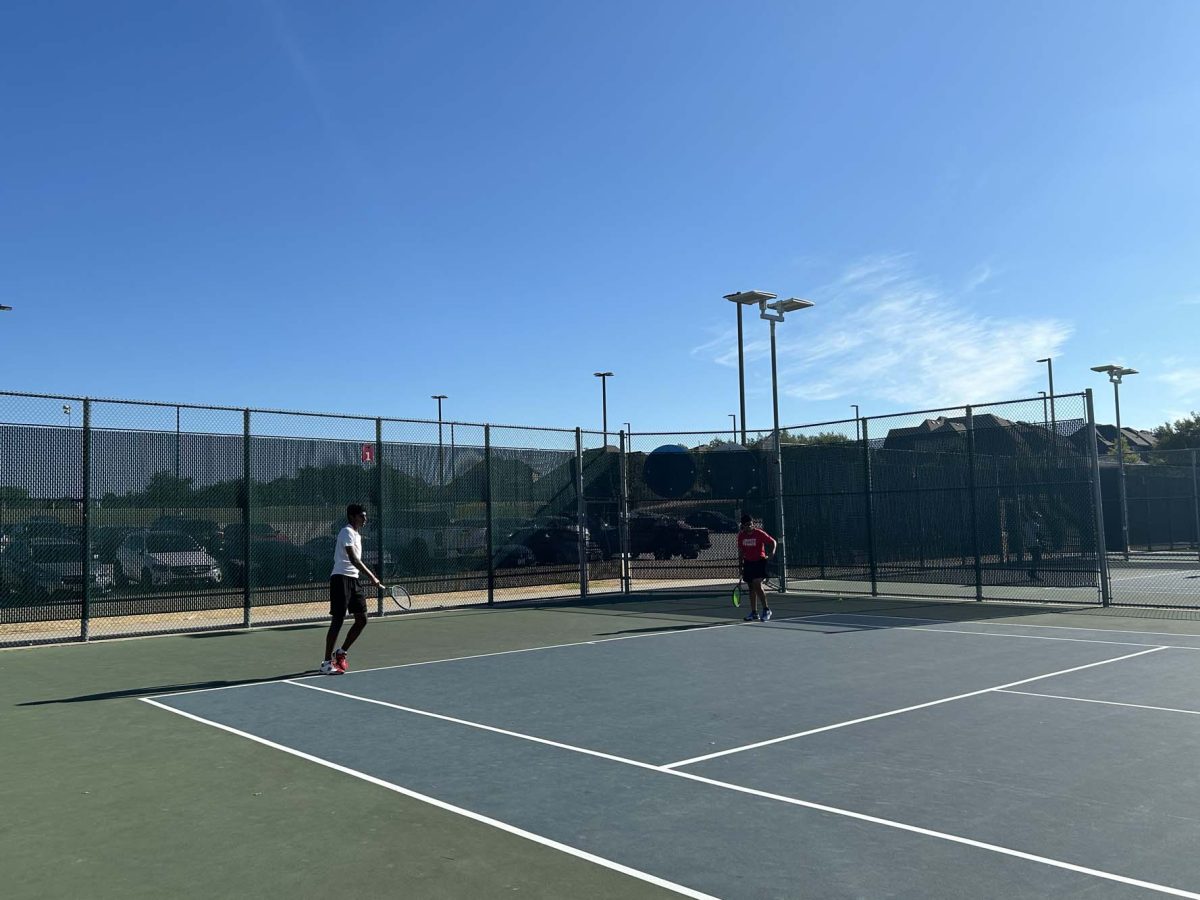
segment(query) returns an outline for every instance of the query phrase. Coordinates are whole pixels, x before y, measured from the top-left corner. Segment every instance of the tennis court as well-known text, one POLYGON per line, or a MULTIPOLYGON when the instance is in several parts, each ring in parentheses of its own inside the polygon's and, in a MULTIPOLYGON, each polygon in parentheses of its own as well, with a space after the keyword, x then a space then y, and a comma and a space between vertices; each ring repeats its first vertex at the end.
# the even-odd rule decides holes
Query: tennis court
POLYGON ((0 652, 9 771, 7 806, 24 812, 4 825, 7 896, 323 896, 342 887, 358 896, 717 897, 1132 897, 1151 893, 1200 898, 1198 779, 1190 750, 1200 739, 1200 623, 1182 614, 1150 623, 1099 609, 1055 613, 1034 607, 778 596, 775 621, 743 625, 722 596, 682 592, 538 606, 415 614, 371 626, 347 676, 320 679, 305 670, 323 630, 309 626, 0 652))

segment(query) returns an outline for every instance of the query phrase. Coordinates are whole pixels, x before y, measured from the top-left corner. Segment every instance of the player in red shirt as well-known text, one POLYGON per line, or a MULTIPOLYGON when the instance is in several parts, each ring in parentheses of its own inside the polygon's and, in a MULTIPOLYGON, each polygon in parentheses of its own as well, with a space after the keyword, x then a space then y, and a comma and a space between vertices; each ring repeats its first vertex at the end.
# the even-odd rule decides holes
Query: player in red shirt
POLYGON ((748 513, 741 516, 741 528, 737 535, 742 571, 742 576, 748 585, 751 611, 745 618, 746 621, 759 621, 758 604, 761 600, 762 608, 761 621, 768 621, 772 616, 762 584, 767 572, 767 562, 775 553, 777 542, 763 530, 754 526, 753 519, 748 513))

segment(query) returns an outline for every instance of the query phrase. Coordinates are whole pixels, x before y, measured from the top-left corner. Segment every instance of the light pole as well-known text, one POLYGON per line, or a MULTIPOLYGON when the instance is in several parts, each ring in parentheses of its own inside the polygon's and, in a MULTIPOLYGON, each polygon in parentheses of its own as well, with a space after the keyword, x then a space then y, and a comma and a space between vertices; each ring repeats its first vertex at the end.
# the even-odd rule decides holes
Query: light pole
POLYGON ((733 442, 737 444, 738 435, 737 422, 737 418, 736 414, 728 414, 732 421, 733 442))
POLYGON ((68 404, 63 404, 62 409, 63 413, 68 417, 68 428, 72 427, 72 407, 68 404))
POLYGON ((601 379, 602 389, 602 426, 604 437, 604 446, 607 447, 607 406, 606 385, 607 377, 611 377, 615 374, 609 370, 604 372, 595 372, 593 376, 601 379))
POLYGON ((861 440, 860 412, 860 408, 858 404, 850 404, 855 412, 856 438, 856 442, 861 440))
POLYGON ((737 304, 738 348, 739 390, 742 444, 746 444, 746 419, 743 336, 742 307, 758 305, 761 311, 765 311, 765 305, 767 301, 776 299, 776 294, 760 291, 752 290, 724 295, 724 299, 737 304))
POLYGON ((812 307, 814 303, 810 300, 795 298, 790 298, 770 303, 765 299, 760 301, 760 318, 770 322, 770 331, 773 413, 773 428, 777 483, 776 500, 776 509, 780 563, 780 592, 786 592, 787 584, 787 574, 783 490, 783 480, 778 402, 777 360, 775 330, 776 324, 783 321, 786 313, 812 307))
POLYGON ((1092 367, 1092 371, 1107 374, 1114 388, 1114 402, 1116 419, 1117 439, 1116 443, 1119 471, 1119 490, 1122 536, 1122 550, 1125 560, 1129 560, 1129 538, 1124 451, 1124 437, 1121 424, 1119 401, 1119 386, 1124 376, 1138 374, 1137 370, 1113 364, 1092 367))
POLYGON ((1049 426, 1047 407, 1047 401, 1048 395, 1046 391, 1039 391, 1038 393, 1042 396, 1043 402, 1043 420, 1044 428, 1048 430, 1049 426))
POLYGON ((431 395, 431 399, 437 400, 438 412, 438 455, 439 485, 444 485, 444 465, 443 442, 442 407, 442 401, 448 399, 448 395, 431 395))
POLYGON ((1053 373, 1052 360, 1051 356, 1043 359, 1038 359, 1037 362, 1047 364, 1048 374, 1048 388, 1050 412, 1051 432, 1056 437, 1057 433, 1056 426, 1056 420, 1054 400, 1053 373))

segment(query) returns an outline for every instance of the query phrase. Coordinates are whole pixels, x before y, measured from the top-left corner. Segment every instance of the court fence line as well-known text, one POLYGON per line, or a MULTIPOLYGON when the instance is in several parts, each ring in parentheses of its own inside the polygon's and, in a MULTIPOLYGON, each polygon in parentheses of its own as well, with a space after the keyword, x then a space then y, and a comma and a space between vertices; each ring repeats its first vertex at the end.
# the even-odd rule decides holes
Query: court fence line
MULTIPOLYGON (((808 593, 1200 608, 1187 577, 1200 552, 1196 450, 1164 451, 1126 465, 1132 560, 1114 557, 1115 456, 1101 451, 1089 392, 1057 395, 1053 426, 1041 397, 761 430, 693 432, 618 432, 0 392, 0 646, 313 621, 326 615, 326 572, 347 502, 365 501, 371 514, 364 535, 364 561, 386 581, 406 584, 421 608, 555 598, 621 596, 654 588, 722 589, 737 580, 736 518, 747 511, 781 540, 772 575, 779 586, 808 593), (1157 566, 1147 588, 1110 578, 1109 568, 1157 566)), ((374 613, 383 615, 382 593, 375 594, 374 613)))

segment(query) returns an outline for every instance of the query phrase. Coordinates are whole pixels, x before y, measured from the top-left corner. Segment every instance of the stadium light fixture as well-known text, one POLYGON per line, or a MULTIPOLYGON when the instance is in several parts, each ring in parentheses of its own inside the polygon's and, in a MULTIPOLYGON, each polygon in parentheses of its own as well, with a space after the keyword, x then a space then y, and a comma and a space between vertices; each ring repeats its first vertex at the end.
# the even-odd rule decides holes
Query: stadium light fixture
POLYGON ((741 430, 742 445, 746 444, 746 417, 744 361, 743 320, 743 306, 761 306, 768 301, 776 299, 776 294, 763 291, 751 290, 724 295, 724 299, 737 304, 738 363, 740 412, 742 425, 741 430))
POLYGON ((602 417, 603 439, 604 447, 607 448, 607 407, 606 382, 608 377, 613 377, 614 373, 609 370, 604 372, 595 372, 593 376, 601 379, 602 387, 602 417))
POLYGON ((444 472, 443 427, 442 406, 442 400, 448 399, 447 395, 437 394, 430 397, 437 402, 438 410, 438 453, 439 485, 444 485, 445 481, 444 472))
POLYGON ((1049 398, 1051 433, 1057 435, 1055 403, 1054 398, 1054 390, 1052 357, 1042 358, 1037 360, 1038 363, 1046 363, 1048 370, 1048 394, 1049 398))
POLYGON ((1129 560, 1129 538, 1125 462, 1125 442, 1121 422, 1119 399, 1119 387, 1124 376, 1138 374, 1138 370, 1116 364, 1107 364, 1091 367, 1093 371, 1107 375, 1114 388, 1114 403, 1117 434, 1116 445, 1119 473, 1119 494, 1121 514, 1122 540, 1122 552, 1125 560, 1129 560))
POLYGON ((770 325, 770 334, 774 447, 777 479, 776 508, 780 563, 780 591, 786 591, 787 583, 787 572, 783 496, 783 479, 780 440, 780 431, 778 401, 777 357, 775 330, 776 324, 784 321, 785 314, 814 306, 813 301, 799 298, 790 298, 772 303, 765 299, 760 300, 760 318, 768 321, 770 325), (774 312, 768 313, 768 308, 774 312))

